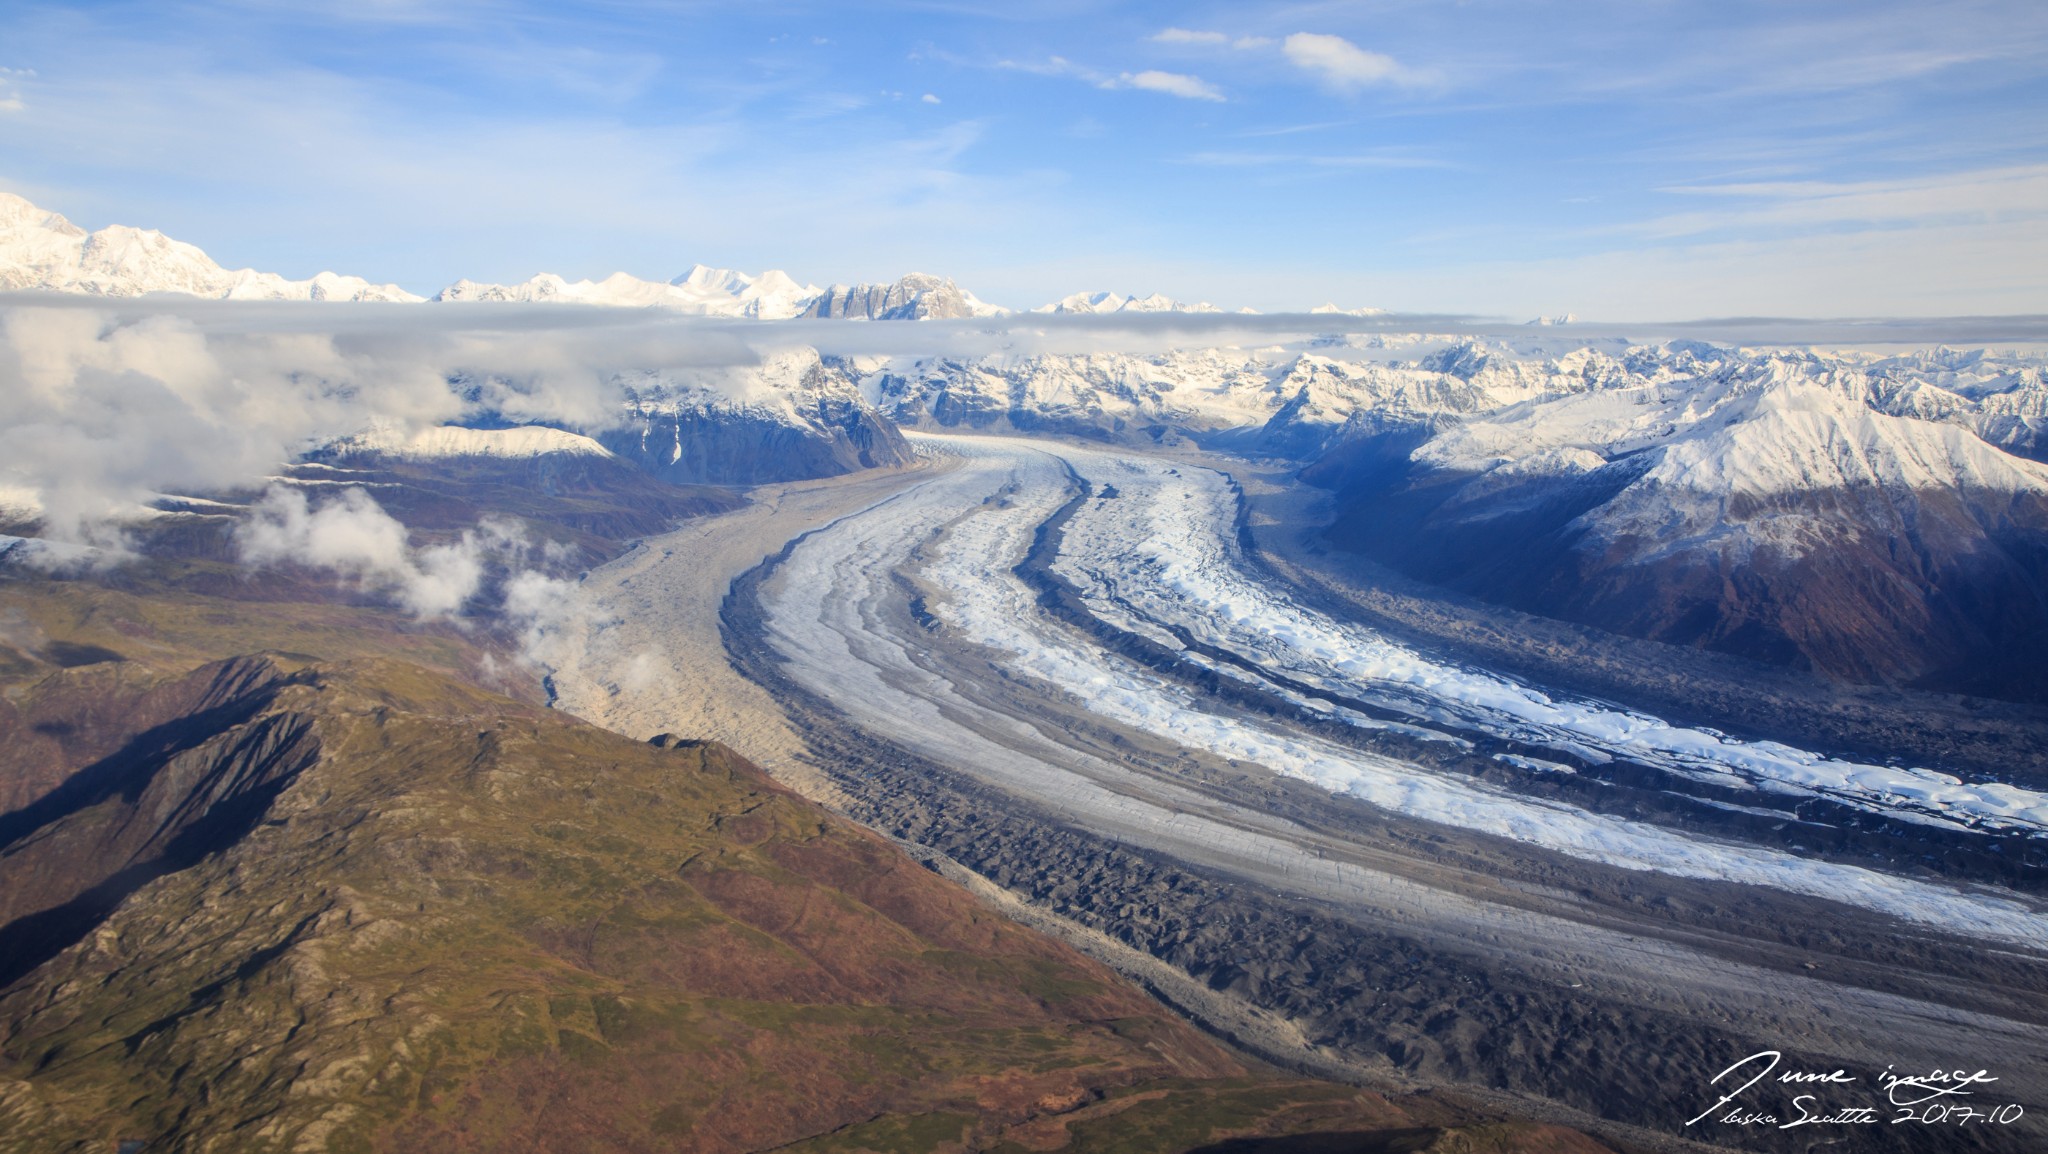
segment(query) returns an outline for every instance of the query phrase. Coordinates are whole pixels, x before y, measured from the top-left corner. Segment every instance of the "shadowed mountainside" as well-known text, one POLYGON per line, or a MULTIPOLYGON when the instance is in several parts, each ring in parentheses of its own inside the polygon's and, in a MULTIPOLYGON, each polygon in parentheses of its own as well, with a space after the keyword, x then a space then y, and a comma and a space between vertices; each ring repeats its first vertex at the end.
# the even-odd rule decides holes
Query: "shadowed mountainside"
MULTIPOLYGON (((1434 463, 1414 448, 1415 437, 1362 436, 1336 445, 1301 476, 1337 494, 1326 542, 1412 577, 1514 609, 1594 626, 1630 637, 1722 652, 1854 683, 1898 685, 2032 702, 2044 701, 2042 645, 2048 625, 2048 498, 2032 488, 1907 483, 1871 468, 1854 420, 1826 412, 1813 441, 1857 467, 1826 483, 1774 484, 1760 469, 1793 459, 1773 443, 1758 447, 1754 471, 1739 453, 1709 482, 1673 464, 1684 444, 1579 461, 1539 454, 1485 474, 1434 463)), ((1895 421, 1928 441, 1954 432, 1895 421)), ((2003 464, 2009 459, 1972 441, 1976 454, 2003 464)), ((2008 464, 2016 475, 2036 466, 2008 464)))

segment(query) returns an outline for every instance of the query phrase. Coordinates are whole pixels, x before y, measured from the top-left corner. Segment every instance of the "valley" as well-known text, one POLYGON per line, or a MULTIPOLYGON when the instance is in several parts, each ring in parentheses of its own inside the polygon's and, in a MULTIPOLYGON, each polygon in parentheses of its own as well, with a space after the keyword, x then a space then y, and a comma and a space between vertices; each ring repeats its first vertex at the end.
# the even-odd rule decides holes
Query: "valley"
POLYGON ((2048 97, 2048 4, 886 3, 12 2, 0 9, 0 1154, 2040 1154, 2048 1149, 2048 97))
MULTIPOLYGON (((790 764, 849 814, 1010 889, 1086 942, 1092 935, 1167 964, 1190 987, 1178 1001, 1254 1051, 1300 1068, 1364 1079, 1420 1079, 1520 1091, 1675 1137, 1686 1096, 1734 1058, 1768 1047, 1873 1066, 1967 1051, 2012 1055, 2006 1087, 2036 1101, 2048 1071, 2028 1058, 2048 1036, 2042 984, 2038 793, 1710 734, 1436 659, 1368 631, 1329 594, 1289 585, 1241 550, 1236 485, 1197 459, 1005 439, 918 437, 926 468, 812 498, 786 519, 756 518, 722 555, 727 573, 789 541, 768 566, 743 574, 723 608, 724 642, 736 665, 772 693, 805 744, 790 764)), ((665 644, 706 660, 704 540, 721 532, 715 523, 655 540, 585 581, 604 660, 557 670, 561 706, 646 729, 691 703, 660 676, 618 677, 621 656, 665 644)), ((2025 1149, 2024 1135, 1986 1131, 1983 1148, 2025 1149)), ((1940 1138, 1897 1132, 1901 1148, 1945 1149, 1940 1138)))

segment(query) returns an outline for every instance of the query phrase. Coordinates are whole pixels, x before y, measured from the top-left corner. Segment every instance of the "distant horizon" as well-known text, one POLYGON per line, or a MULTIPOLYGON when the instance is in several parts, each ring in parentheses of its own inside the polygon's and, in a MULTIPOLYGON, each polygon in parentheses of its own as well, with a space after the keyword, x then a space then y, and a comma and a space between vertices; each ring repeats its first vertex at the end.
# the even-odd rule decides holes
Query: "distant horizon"
POLYGON ((395 302, 218 300, 171 293, 124 296, 0 289, 0 309, 53 308, 92 310, 127 321, 169 314, 209 329, 346 334, 408 329, 455 332, 679 327, 780 332, 831 352, 903 347, 941 356, 953 347, 947 337, 987 340, 1023 328, 1046 336, 1125 333, 1134 339, 1134 354, 1149 348, 1228 347, 1320 335, 1389 335, 1500 340, 1532 350, 1547 346, 1564 349, 1607 343, 1655 344, 1689 340, 1721 345, 1837 351, 1875 350, 2048 351, 2048 313, 1909 317, 1710 317, 1640 321, 1577 320, 1556 324, 1470 314, 1388 312, 1372 316, 1307 312, 1062 314, 1016 311, 1000 317, 877 321, 805 318, 771 320, 693 315, 655 307, 623 307, 554 302, 395 302))
POLYGON ((23 0, 0 16, 0 185, 91 228, 132 223, 198 245, 221 263, 303 278, 326 268, 430 293, 459 278, 511 284, 545 270, 575 281, 620 271, 659 280, 690 266, 790 270, 817 284, 887 281, 912 268, 949 276, 991 302, 1040 304, 1080 290, 1148 294, 1268 311, 1307 304, 1506 316, 1994 315, 2048 312, 2048 10, 2008 0, 1926 6, 1894 1, 1647 7, 1618 0, 1565 4, 1080 4, 1072 0, 721 6, 471 0, 299 5, 23 0))

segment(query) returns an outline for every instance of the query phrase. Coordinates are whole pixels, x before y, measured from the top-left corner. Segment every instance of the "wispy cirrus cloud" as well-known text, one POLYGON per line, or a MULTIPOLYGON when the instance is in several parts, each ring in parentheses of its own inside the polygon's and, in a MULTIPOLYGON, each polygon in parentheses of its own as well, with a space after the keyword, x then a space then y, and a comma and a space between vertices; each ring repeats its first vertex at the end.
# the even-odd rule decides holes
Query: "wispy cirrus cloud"
POLYGON ((1106 83, 1104 87, 1125 87, 1163 93, 1181 98, 1221 102, 1226 99, 1220 88, 1196 76, 1156 70, 1147 70, 1136 73, 1121 73, 1114 83, 1106 83))
POLYGON ((1125 71, 1113 74, 1056 55, 1040 60, 1000 60, 995 66, 1000 69, 1050 77, 1068 77, 1084 81, 1102 89, 1134 89, 1158 92, 1186 99, 1221 102, 1227 99, 1220 88, 1198 76, 1161 70, 1125 71))
POLYGON ((1149 38, 1157 43, 1222 46, 1229 43, 1231 38, 1225 32, 1193 30, 1169 26, 1149 38))
POLYGON ((1031 75, 1051 77, 1073 77, 1097 83, 1104 79, 1104 75, 1098 70, 1079 64, 1060 55, 1054 55, 1039 59, 1021 59, 1005 58, 997 60, 993 67, 999 70, 1019 72, 1031 75))
POLYGON ((1388 151, 1336 154, 1242 151, 1201 151, 1182 158, 1183 163, 1200 166, 1224 168, 1298 167, 1329 168, 1436 169, 1454 167, 1449 162, 1439 158, 1400 151, 1388 151))
POLYGON ((1330 89, 1348 93, 1376 86, 1413 87, 1436 82, 1434 74, 1405 65, 1387 53, 1369 50, 1339 35, 1313 32, 1297 32, 1280 39, 1251 35, 1234 35, 1220 31, 1168 27, 1147 38, 1153 43, 1186 49, 1218 49, 1233 53, 1251 53, 1268 56, 1275 48, 1284 62, 1330 89))
POLYGON ((1269 38, 1256 36, 1235 36, 1214 30, 1192 30, 1169 26, 1148 38, 1154 43, 1184 46, 1225 47, 1246 50, 1269 47, 1275 42, 1269 38))
POLYGON ((1807 181, 1768 181, 1665 187, 1665 193, 1734 203, 1730 208, 1662 215, 1628 226, 1625 230, 1663 238, 1692 236, 1734 229, 1839 227, 1844 226, 1885 227, 2048 219, 2048 165, 2028 165, 1857 182, 1807 181))
POLYGON ((20 92, 19 85, 22 80, 33 80, 37 74, 32 70, 22 70, 0 67, 0 115, 23 112, 27 106, 20 92))

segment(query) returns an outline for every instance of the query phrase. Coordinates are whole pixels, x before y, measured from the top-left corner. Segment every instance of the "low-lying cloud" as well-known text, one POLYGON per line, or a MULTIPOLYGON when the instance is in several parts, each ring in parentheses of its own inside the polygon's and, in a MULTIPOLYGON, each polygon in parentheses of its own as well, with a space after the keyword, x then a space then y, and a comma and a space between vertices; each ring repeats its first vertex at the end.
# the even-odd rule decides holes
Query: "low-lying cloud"
POLYGON ((460 620, 484 597, 493 574, 501 575, 491 615, 512 628, 525 661, 544 665, 571 620, 576 582, 549 574, 544 567, 563 564, 569 551, 550 542, 536 547, 520 522, 487 516, 453 542, 414 546, 407 529, 362 488, 349 488, 316 503, 302 491, 280 485, 271 487, 236 530, 237 549, 244 563, 256 568, 288 566, 326 573, 367 593, 387 598, 422 620, 460 620))
POLYGON ((457 617, 481 589, 491 559, 519 559, 528 548, 524 530, 515 523, 488 518, 452 543, 414 548, 407 529, 361 488, 347 488, 316 508, 302 491, 275 485, 252 508, 236 531, 241 559, 255 567, 291 565, 335 573, 365 591, 388 596, 420 619, 457 617))
MULTIPOLYGON (((159 494, 193 495, 256 487, 310 447, 376 425, 402 431, 481 420, 601 433, 627 418, 620 373, 651 369, 678 383, 740 393, 748 368, 779 352, 810 347, 826 355, 976 358, 1061 353, 1155 353, 1185 348, 1270 345, 1320 334, 1419 333, 1532 341, 1540 335, 1518 324, 1451 316, 1157 315, 1072 316, 1037 314, 953 322, 723 321, 645 310, 546 305, 325 305, 149 299, 124 301, 18 295, 0 298, 0 520, 40 520, 40 534, 51 543, 120 546, 121 528, 159 494)), ((1689 338, 1760 344, 1910 342, 1982 343, 2043 340, 2048 322, 2035 316, 1890 323, 1745 320, 1650 326, 1571 326, 1539 334, 1554 345, 1689 338)))
POLYGON ((377 425, 413 430, 475 417, 601 432, 624 418, 621 370, 651 369, 678 374, 756 364, 763 353, 731 333, 705 327, 605 324, 588 309, 542 315, 408 306, 276 306, 155 302, 41 301, 0 309, 0 490, 11 519, 33 514, 50 540, 118 547, 121 522, 131 520, 159 493, 194 494, 254 486, 312 446, 377 425))

